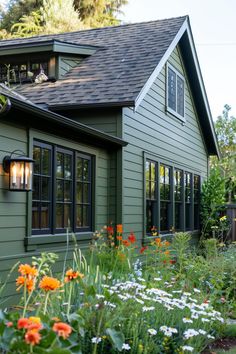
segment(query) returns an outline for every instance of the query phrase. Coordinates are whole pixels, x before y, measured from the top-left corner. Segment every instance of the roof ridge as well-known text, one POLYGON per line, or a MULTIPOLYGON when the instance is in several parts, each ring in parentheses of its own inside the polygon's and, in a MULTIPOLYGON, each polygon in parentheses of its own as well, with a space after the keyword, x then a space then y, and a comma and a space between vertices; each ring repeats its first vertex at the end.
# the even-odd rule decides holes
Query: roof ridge
POLYGON ((184 16, 179 16, 161 19, 145 21, 140 22, 128 23, 123 23, 119 25, 109 26, 94 28, 83 29, 75 31, 69 32, 65 32, 53 34, 48 34, 38 35, 26 37, 17 37, 9 39, 0 40, 0 45, 6 43, 8 43, 12 41, 16 41, 18 39, 25 41, 24 40, 34 39, 46 37, 50 37, 52 39, 57 39, 58 37, 59 36, 68 34, 79 33, 89 32, 96 31, 100 31, 108 29, 120 28, 124 27, 140 25, 145 24, 155 23, 172 20, 183 19, 183 20, 189 17, 188 15, 182 15, 184 16))

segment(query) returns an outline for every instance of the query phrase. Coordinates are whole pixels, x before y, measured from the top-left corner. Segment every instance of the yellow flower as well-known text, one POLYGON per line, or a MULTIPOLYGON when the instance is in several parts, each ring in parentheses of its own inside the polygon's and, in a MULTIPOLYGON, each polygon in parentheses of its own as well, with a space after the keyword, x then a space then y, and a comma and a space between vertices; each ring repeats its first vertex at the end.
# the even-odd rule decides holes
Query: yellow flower
POLYGON ((227 216, 225 215, 221 217, 220 220, 221 222, 227 220, 227 216))
POLYGON ((32 316, 30 318, 29 316, 29 321, 31 321, 33 323, 41 324, 41 320, 40 317, 32 316))

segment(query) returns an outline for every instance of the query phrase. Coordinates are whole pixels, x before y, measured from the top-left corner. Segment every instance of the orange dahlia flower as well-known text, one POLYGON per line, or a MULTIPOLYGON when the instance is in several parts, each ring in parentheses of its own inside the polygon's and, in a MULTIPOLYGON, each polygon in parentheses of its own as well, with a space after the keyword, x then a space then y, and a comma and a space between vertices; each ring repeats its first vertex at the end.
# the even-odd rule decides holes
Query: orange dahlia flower
POLYGON ((37 331, 33 330, 30 330, 26 332, 25 337, 25 341, 26 343, 34 346, 34 345, 39 344, 40 340, 41 340, 41 336, 37 331))
POLYGON ((128 246, 127 247, 131 245, 131 243, 127 240, 123 240, 122 242, 124 246, 128 246))
POLYGON ((122 236, 118 236, 116 237, 118 241, 122 241, 123 237, 122 239, 122 236))
POLYGON ((58 289, 61 285, 60 281, 57 279, 52 277, 44 276, 40 282, 39 285, 39 287, 45 291, 54 291, 58 289))
POLYGON ((73 271, 73 269, 69 269, 66 273, 66 276, 64 280, 65 282, 69 282, 78 278, 82 279, 84 276, 84 274, 80 273, 77 271, 73 271))
POLYGON ((19 287, 15 290, 19 291, 24 284, 26 284, 27 290, 30 292, 34 289, 35 283, 34 279, 23 277, 25 276, 19 276, 16 280, 16 286, 19 287))
POLYGON ((64 339, 68 338, 72 331, 72 330, 71 326, 65 323, 61 322, 56 322, 58 323, 54 323, 53 328, 52 328, 54 332, 56 332, 58 335, 59 336, 63 337, 64 339))
POLYGON ((19 273, 23 276, 30 276, 34 277, 38 275, 38 272, 36 268, 34 267, 29 266, 31 265, 25 264, 21 264, 18 269, 19 273))
POLYGON ((161 243, 161 238, 156 238, 155 241, 155 243, 159 246, 161 243))
POLYGON ((27 329, 29 324, 29 319, 27 318, 20 318, 17 323, 17 328, 20 329, 27 329))
POLYGON ((117 224, 117 228, 116 226, 117 230, 117 233, 122 233, 123 232, 123 228, 122 224, 117 224))

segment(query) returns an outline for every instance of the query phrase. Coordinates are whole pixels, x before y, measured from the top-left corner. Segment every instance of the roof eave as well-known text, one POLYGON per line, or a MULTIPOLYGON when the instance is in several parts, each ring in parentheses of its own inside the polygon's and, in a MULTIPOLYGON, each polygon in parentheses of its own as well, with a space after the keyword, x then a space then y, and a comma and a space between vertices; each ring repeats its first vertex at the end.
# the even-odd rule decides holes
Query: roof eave
POLYGON ((35 105, 25 101, 21 101, 21 100, 10 95, 5 94, 10 100, 13 106, 24 111, 26 111, 46 121, 49 121, 54 124, 64 128, 73 130, 73 132, 77 132, 89 136, 94 139, 98 139, 98 142, 103 142, 116 148, 120 148, 126 146, 128 143, 122 139, 102 132, 96 129, 92 128, 68 118, 41 108, 35 105))
POLYGON ((200 90, 197 94, 202 96, 202 102, 204 106, 205 110, 205 116, 209 123, 209 131, 212 137, 212 141, 210 149, 208 145, 208 151, 209 155, 217 155, 220 159, 220 152, 215 131, 212 117, 210 109, 202 76, 199 63, 197 56, 196 50, 193 39, 192 33, 188 15, 176 35, 172 42, 168 48, 160 61, 152 73, 144 86, 135 100, 135 109, 136 111, 143 99, 149 90, 159 74, 166 63, 172 52, 177 45, 181 40, 186 33, 187 35, 190 46, 190 50, 192 54, 194 65, 196 71, 197 77, 198 83, 199 81, 200 90))
POLYGON ((131 101, 124 101, 104 102, 95 103, 75 104, 62 104, 48 105, 48 109, 49 109, 54 112, 58 111, 69 110, 91 109, 98 108, 103 108, 122 107, 134 107, 135 105, 135 101, 133 100, 131 101))

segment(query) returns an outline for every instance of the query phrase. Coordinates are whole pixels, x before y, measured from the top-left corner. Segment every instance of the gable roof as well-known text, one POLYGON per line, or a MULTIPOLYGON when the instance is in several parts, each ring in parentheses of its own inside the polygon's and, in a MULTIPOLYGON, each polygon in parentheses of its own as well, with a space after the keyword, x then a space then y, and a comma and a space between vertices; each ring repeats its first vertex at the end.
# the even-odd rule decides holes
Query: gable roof
POLYGON ((79 66, 72 69, 65 75, 64 79, 53 82, 47 82, 39 86, 35 85, 23 85, 20 91, 32 101, 38 104, 46 104, 50 106, 74 105, 78 106, 110 104, 127 105, 133 105, 136 98, 150 75, 172 42, 187 17, 179 17, 170 19, 96 29, 61 34, 0 41, 0 50, 10 46, 21 45, 26 45, 45 42, 54 39, 61 41, 79 45, 94 45, 100 47, 94 54, 85 58, 79 66))
POLYGON ((33 84, 23 85, 16 90, 23 94, 33 102, 47 107, 51 110, 57 110, 106 106, 132 106, 137 108, 148 90, 167 61, 169 56, 177 44, 179 45, 193 95, 196 108, 209 154, 220 155, 211 114, 192 36, 188 16, 133 24, 80 31, 76 32, 0 41, 0 50, 17 46, 33 46, 55 40, 72 45, 85 46, 92 46, 94 51, 92 55, 85 57, 79 65, 73 68, 61 79, 55 82, 47 82, 39 85, 33 84))

